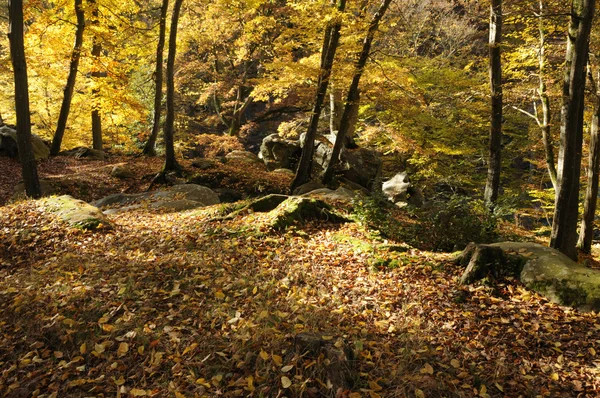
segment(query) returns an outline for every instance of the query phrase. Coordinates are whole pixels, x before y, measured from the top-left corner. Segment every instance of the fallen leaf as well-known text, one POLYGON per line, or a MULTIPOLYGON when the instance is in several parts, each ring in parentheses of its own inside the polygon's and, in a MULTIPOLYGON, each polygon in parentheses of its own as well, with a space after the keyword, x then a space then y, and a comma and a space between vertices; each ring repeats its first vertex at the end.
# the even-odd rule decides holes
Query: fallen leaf
POLYGON ((286 376, 282 376, 281 378, 281 382, 284 389, 285 389, 289 388, 292 384, 291 380, 287 377, 286 376))

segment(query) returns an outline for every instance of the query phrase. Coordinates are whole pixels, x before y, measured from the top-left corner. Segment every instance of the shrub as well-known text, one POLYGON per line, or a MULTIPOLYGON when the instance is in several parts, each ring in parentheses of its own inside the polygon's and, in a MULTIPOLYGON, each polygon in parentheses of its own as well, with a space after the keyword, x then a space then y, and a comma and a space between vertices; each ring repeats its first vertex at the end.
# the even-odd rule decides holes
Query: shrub
POLYGON ((447 251, 459 250, 463 248, 470 242, 488 242, 494 239, 496 234, 496 226, 499 212, 491 212, 485 208, 482 202, 463 195, 453 195, 434 200, 434 204, 424 217, 424 232, 428 233, 434 250, 447 251))

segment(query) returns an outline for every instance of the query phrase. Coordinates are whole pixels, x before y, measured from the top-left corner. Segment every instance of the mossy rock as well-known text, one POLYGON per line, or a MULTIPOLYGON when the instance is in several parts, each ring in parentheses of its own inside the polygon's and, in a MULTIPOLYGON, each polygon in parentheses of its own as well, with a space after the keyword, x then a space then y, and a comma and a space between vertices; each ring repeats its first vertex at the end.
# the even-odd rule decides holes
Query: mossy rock
POLYGON ((56 215, 70 225, 77 228, 93 230, 101 228, 112 228, 112 224, 108 218, 97 208, 81 200, 76 199, 68 195, 49 197, 43 200, 45 206, 48 211, 56 215))
POLYGON ((461 281, 468 283, 486 277, 489 272, 496 273, 500 272, 504 275, 513 274, 528 288, 541 294, 553 302, 585 311, 600 311, 600 271, 588 268, 578 264, 557 250, 534 243, 516 242, 503 242, 487 245, 468 246, 462 256, 462 263, 469 257, 470 261, 461 281))
POLYGON ((285 229, 295 224, 304 222, 310 220, 320 220, 332 222, 346 222, 350 220, 336 213, 330 205, 319 199, 292 196, 279 204, 275 209, 270 212, 272 218, 271 225, 274 229, 281 230, 285 229))

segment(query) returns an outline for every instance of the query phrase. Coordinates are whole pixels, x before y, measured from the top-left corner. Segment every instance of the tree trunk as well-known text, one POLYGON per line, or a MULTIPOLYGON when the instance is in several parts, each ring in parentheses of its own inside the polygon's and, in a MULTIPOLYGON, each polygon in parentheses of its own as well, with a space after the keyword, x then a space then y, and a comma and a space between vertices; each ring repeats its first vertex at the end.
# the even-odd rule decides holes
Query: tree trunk
POLYGON ((252 101, 252 96, 250 93, 242 103, 244 87, 240 86, 237 91, 238 91, 236 102, 236 105, 233 111, 231 122, 229 125, 228 135, 233 136, 237 136, 242 125, 243 120, 245 112, 248 107, 252 101))
POLYGON ((161 8, 159 27, 159 38, 156 53, 155 80, 154 109, 152 130, 148 140, 143 149, 142 154, 149 156, 156 156, 155 146, 160 127, 163 80, 163 57, 166 32, 166 22, 169 0, 163 0, 161 8))
MULTIPOLYGON (((100 91, 96 86, 92 90, 92 95, 93 107, 91 115, 92 123, 92 129, 93 149, 103 151, 102 122, 100 112, 100 102, 99 97, 100 91)), ((99 66, 100 62, 100 57, 102 53, 102 44, 97 34, 96 34, 93 41, 92 50, 93 68, 91 75, 95 85, 97 84, 97 79, 106 76, 106 73, 102 72, 99 66)), ((93 5, 92 14, 92 25, 97 26, 98 24, 98 6, 95 0, 88 0, 93 5)))
POLYGON ((550 246, 560 251, 572 259, 577 260, 577 225, 579 197, 579 183, 582 151, 584 91, 586 78, 585 73, 590 32, 595 8, 595 0, 572 0, 571 18, 567 46, 566 60, 563 89, 563 103, 561 111, 561 123, 560 146, 558 165, 558 190, 556 196, 553 224, 550 246))
POLYGON ((174 148, 174 121, 175 117, 174 102, 174 67, 177 42, 177 30, 181 6, 183 0, 175 0, 171 21, 169 43, 169 47, 167 61, 167 111, 164 132, 164 136, 166 152, 165 162, 163 170, 163 173, 170 171, 180 171, 181 167, 176 160, 174 148))
POLYGON ((341 89, 337 88, 331 87, 330 92, 330 135, 335 136, 339 130, 339 127, 341 122, 342 112, 340 111, 343 107, 342 97, 342 93, 341 89))
POLYGON ((333 177, 333 173, 346 138, 351 122, 351 114, 354 106, 358 100, 359 96, 359 83, 367 61, 370 54, 371 45, 378 28, 379 24, 392 0, 383 0, 378 10, 373 16, 368 29, 367 34, 363 42, 363 47, 361 52, 355 65, 354 75, 348 91, 347 98, 340 126, 332 152, 323 177, 323 183, 329 183, 333 177))
POLYGON ((542 132, 542 140, 544 148, 547 167, 549 176, 556 194, 557 186, 557 173, 555 163, 554 150, 551 138, 551 111, 549 99, 547 92, 545 80, 545 68, 546 64, 545 49, 544 7, 543 0, 539 0, 539 30, 540 46, 538 55, 539 61, 539 85, 538 92, 542 107, 542 119, 540 125, 542 132))
MULTIPOLYGON (((321 65, 315 100, 308 129, 304 140, 301 157, 297 169, 296 174, 291 186, 292 191, 297 187, 309 181, 312 165, 312 160, 314 149, 314 141, 317 133, 318 123, 320 117, 324 102, 336 52, 339 42, 342 20, 338 17, 333 24, 327 27, 325 33, 321 56, 321 65)), ((338 11, 343 12, 345 8, 346 0, 339 0, 337 7, 338 11)))
POLYGON ((490 8, 489 45, 489 64, 491 96, 491 123, 489 137, 489 155, 487 180, 484 195, 484 201, 488 207, 493 207, 497 201, 500 183, 501 161, 502 110, 503 103, 502 82, 501 55, 502 25, 502 0, 492 0, 490 8))
POLYGON ((598 194, 599 186, 600 156, 600 139, 599 135, 600 103, 600 91, 599 82, 595 82, 595 106, 590 133, 589 156, 588 155, 587 185, 584 203, 584 212, 580 227, 580 231, 577 246, 583 253, 590 253, 593 239, 594 225, 594 221, 598 194))
POLYGON ((39 198, 41 193, 37 171, 37 166, 32 147, 31 138, 31 127, 29 107, 28 81, 23 36, 23 5, 22 0, 9 0, 9 13, 10 29, 9 33, 10 47, 10 51, 14 74, 15 96, 16 119, 17 125, 17 144, 22 171, 22 175, 26 191, 27 196, 35 198, 39 198))
POLYGON ((85 19, 82 0, 74 0, 75 13, 77 20, 77 24, 75 36, 75 42, 71 58, 68 77, 64 90, 64 94, 56 129, 50 150, 50 154, 54 156, 58 154, 60 150, 70 110, 73 93, 76 81, 83 40, 83 36, 85 27, 85 19))

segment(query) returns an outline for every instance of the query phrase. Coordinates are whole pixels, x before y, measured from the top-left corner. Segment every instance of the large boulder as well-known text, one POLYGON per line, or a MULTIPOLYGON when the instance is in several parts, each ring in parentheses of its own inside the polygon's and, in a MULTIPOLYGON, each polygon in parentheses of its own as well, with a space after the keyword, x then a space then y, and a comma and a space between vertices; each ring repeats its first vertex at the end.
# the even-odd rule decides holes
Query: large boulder
MULTIPOLYGON (((40 179, 39 183, 42 196, 48 196, 58 194, 60 191, 60 185, 44 179, 40 179)), ((25 185, 22 181, 15 186, 13 190, 13 194, 11 198, 13 200, 18 200, 26 198, 26 190, 25 185)))
POLYGON ((112 226, 110 221, 98 208, 80 200, 74 198, 68 195, 64 195, 48 198, 43 200, 44 205, 47 210, 57 216, 70 225, 77 228, 86 229, 111 228, 112 226))
POLYGON ((366 188, 371 189, 374 182, 381 176, 382 163, 381 154, 376 151, 363 148, 359 148, 354 150, 347 150, 343 153, 342 160, 342 175, 349 180, 358 184, 366 188))
MULTIPOLYGON (((119 208, 123 211, 139 208, 142 203, 147 203, 152 208, 161 208, 173 211, 182 211, 221 203, 218 194, 209 188, 200 185, 192 184, 176 185, 164 190, 135 194, 125 194, 123 193, 113 194, 92 203, 96 207, 103 208, 108 207, 119 208)), ((119 212, 112 208, 109 213, 119 212)))
MULTIPOLYGON (((382 165, 382 160, 379 152, 363 148, 353 149, 353 150, 345 148, 342 152, 336 168, 336 175, 343 177, 348 180, 370 190, 376 180, 380 177, 382 165)), ((315 148, 313 160, 313 173, 318 176, 325 171, 331 157, 332 149, 331 145, 327 142, 323 141, 315 141, 315 148)))
POLYGON ((98 160, 104 160, 105 156, 104 151, 91 148, 83 147, 78 147, 70 150, 61 151, 58 155, 73 157, 77 159, 98 160))
POLYGON ((269 170, 282 169, 292 169, 296 166, 301 154, 300 142, 296 140, 291 140, 283 138, 277 134, 271 134, 263 139, 258 156, 265 164, 269 170))
MULTIPOLYGON (((5 156, 13 158, 18 158, 17 135, 17 130, 7 125, 0 126, 0 156, 5 156)), ((50 151, 49 147, 45 144, 41 138, 35 134, 31 134, 32 149, 36 160, 45 159, 49 158, 50 151)))
POLYGON ((461 283, 470 283, 489 276, 495 278, 509 276, 517 277, 526 287, 545 296, 552 302, 586 311, 600 311, 600 270, 591 269, 578 264, 560 252, 551 248, 534 243, 518 242, 503 242, 486 245, 480 245, 470 244, 457 259, 461 264, 468 265, 461 279, 461 283))
POLYGON ((234 150, 226 155, 225 158, 228 162, 247 163, 262 163, 258 156, 253 153, 248 151, 234 150))

